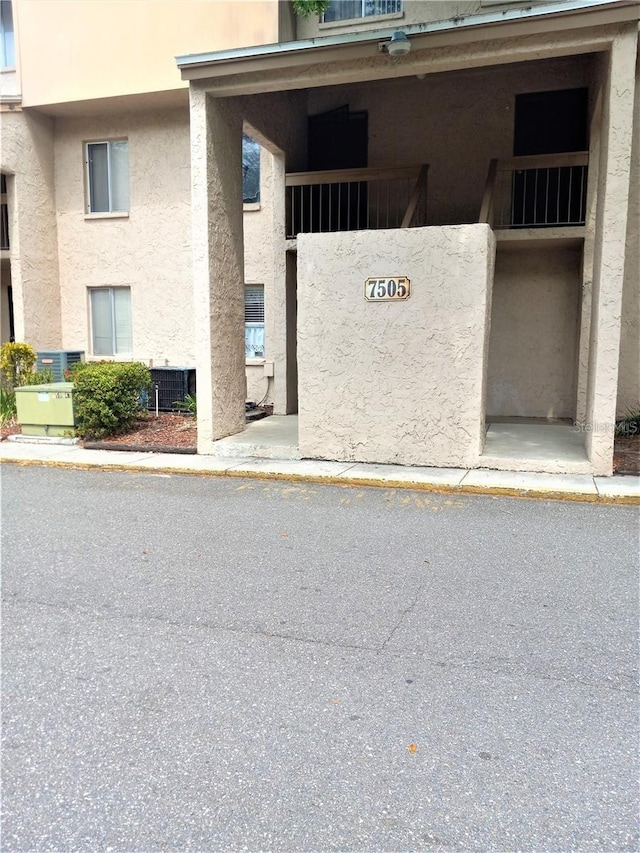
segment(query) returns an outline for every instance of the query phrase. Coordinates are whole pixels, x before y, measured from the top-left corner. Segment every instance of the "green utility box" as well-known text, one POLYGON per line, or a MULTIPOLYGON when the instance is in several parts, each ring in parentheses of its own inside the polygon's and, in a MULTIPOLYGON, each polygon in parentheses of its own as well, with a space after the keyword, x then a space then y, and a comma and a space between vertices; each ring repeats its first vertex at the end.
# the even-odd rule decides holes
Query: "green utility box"
POLYGON ((75 422, 73 410, 73 383, 67 382, 59 382, 50 384, 16 387, 15 392, 18 423, 22 426, 23 435, 42 436, 69 436, 74 434, 75 422))

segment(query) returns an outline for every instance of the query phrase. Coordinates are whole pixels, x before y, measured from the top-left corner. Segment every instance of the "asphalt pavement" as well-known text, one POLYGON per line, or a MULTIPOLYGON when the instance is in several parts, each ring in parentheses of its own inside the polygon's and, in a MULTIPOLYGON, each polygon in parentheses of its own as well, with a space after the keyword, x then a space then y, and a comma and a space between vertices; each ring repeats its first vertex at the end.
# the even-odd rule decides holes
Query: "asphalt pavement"
POLYGON ((638 510, 632 506, 577 503, 180 475, 2 466, 3 708, 2 851, 153 853, 160 851, 576 851, 638 851, 638 510))

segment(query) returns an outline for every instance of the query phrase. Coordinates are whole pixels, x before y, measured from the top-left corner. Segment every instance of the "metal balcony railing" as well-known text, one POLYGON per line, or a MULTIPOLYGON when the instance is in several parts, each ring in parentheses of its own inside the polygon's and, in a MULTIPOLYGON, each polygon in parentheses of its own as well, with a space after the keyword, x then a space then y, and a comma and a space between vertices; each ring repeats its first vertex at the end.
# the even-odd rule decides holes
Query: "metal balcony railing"
POLYGON ((0 250, 7 250, 10 248, 9 237, 8 203, 6 177, 3 173, 0 177, 0 250))
POLYGON ((341 170, 291 173, 286 176, 287 210, 286 236, 291 239, 300 233, 312 233, 391 228, 404 228, 426 224, 427 181, 428 165, 407 167, 347 169, 341 170))
POLYGON ((7 250, 10 248, 8 219, 8 204, 2 203, 0 207, 0 250, 7 250))
POLYGON ((529 228, 563 226, 579 226, 585 223, 588 168, 588 152, 572 152, 546 155, 535 155, 492 160, 489 167, 479 219, 497 228, 529 228))

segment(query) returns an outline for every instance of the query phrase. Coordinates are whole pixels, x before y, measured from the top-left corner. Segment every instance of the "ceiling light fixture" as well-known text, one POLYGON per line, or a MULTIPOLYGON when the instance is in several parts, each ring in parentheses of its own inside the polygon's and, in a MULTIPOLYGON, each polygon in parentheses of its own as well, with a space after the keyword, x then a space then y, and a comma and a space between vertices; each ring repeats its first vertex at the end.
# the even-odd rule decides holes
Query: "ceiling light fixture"
POLYGON ((385 52, 394 58, 406 55, 411 51, 411 44, 404 31, 399 30, 394 32, 390 40, 379 43, 379 49, 381 52, 385 52))

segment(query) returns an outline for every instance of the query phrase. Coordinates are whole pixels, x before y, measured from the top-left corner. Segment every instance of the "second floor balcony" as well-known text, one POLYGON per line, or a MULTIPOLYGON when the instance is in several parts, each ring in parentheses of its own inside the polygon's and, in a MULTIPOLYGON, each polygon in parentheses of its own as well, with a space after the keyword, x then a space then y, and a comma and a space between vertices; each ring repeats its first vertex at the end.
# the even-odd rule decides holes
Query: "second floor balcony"
MULTIPOLYGON (((439 222, 428 216, 428 164, 417 165, 293 173, 286 175, 287 238, 294 238, 300 233, 313 233, 467 223, 439 222)), ((477 221, 489 224, 496 230, 580 227, 585 225, 588 175, 588 151, 494 159, 490 162, 483 195, 474 205, 478 211, 477 221)))

